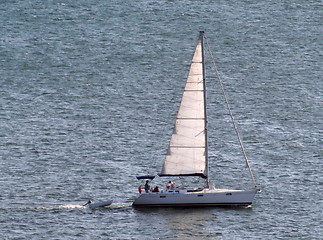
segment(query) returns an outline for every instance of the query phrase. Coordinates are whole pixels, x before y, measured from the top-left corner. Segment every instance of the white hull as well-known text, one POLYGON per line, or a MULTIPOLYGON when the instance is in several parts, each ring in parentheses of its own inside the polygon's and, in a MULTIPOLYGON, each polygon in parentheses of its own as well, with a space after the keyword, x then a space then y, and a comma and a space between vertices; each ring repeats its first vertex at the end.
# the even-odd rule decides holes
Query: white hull
POLYGON ((170 206, 174 207, 179 206, 195 206, 199 207, 206 206, 247 206, 251 205, 255 195, 258 192, 255 190, 240 190, 218 189, 204 189, 200 191, 191 191, 183 189, 182 190, 161 192, 154 192, 144 193, 140 194, 138 198, 134 201, 133 206, 154 206, 159 207, 166 206, 170 206))

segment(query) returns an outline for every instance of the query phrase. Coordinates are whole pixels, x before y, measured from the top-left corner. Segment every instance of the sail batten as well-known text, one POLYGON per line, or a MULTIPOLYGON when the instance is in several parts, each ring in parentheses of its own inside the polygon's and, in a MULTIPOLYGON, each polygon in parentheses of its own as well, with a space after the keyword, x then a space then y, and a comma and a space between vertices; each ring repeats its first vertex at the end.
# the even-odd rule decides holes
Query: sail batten
POLYGON ((207 153, 206 130, 205 94, 204 71, 203 49, 202 44, 203 38, 203 34, 201 34, 197 43, 190 67, 179 110, 177 115, 173 133, 170 142, 167 155, 166 155, 160 176, 196 176, 207 177, 207 153))

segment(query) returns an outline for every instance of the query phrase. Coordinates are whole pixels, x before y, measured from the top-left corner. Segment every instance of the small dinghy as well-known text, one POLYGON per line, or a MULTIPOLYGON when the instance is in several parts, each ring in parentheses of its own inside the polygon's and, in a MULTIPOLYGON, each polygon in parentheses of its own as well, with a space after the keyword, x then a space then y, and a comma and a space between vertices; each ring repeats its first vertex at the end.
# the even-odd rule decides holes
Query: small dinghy
POLYGON ((92 209, 97 208, 101 208, 106 207, 112 204, 113 201, 111 200, 104 201, 98 202, 91 203, 93 202, 90 200, 85 204, 82 206, 87 206, 92 209))

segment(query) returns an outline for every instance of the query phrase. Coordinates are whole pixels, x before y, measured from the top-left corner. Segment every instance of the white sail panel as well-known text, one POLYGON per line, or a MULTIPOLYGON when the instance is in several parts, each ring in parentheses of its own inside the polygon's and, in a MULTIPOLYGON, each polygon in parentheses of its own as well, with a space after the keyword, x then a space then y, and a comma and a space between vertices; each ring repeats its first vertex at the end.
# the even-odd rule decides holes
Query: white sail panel
POLYGON ((192 61, 192 63, 201 62, 202 62, 202 44, 201 39, 200 37, 197 43, 196 47, 192 61))
POLYGON ((166 156, 161 174, 160 175, 206 175, 206 140, 205 133, 206 129, 205 122, 205 98, 203 76, 203 65, 201 39, 199 39, 196 48, 190 68, 181 102, 177 116, 173 134, 172 135, 167 156, 166 156))
POLYGON ((198 90, 203 91, 203 82, 200 82, 203 80, 200 80, 199 75, 194 75, 196 76, 191 76, 191 81, 189 82, 187 82, 185 89, 185 90, 189 91, 187 90, 198 90), (196 77, 196 81, 195 79, 196 77))
POLYGON ((189 76, 203 75, 202 74, 202 62, 192 62, 190 69, 189 76))
POLYGON ((175 132, 172 136, 170 144, 171 147, 191 147, 204 148, 205 146, 204 124, 204 120, 193 120, 187 119, 183 120, 179 118, 176 122, 175 128, 175 132))
POLYGON ((171 148, 169 151, 171 155, 167 155, 165 160, 164 167, 164 175, 185 175, 204 174, 205 168, 205 162, 202 160, 205 159, 204 148, 171 148))
POLYGON ((204 119, 204 107, 203 92, 201 91, 185 91, 183 95, 183 97, 180 108, 178 113, 177 118, 186 118, 190 119, 194 118, 199 119, 204 119))

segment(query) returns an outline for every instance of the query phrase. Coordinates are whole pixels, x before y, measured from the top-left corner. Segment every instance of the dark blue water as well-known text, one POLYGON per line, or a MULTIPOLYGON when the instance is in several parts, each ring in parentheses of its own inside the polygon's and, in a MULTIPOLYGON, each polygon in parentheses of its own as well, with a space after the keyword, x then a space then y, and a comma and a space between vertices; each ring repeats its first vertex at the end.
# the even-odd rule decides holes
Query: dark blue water
MULTIPOLYGON (((143 0, 135 1, 24 1, 13 0, 0 2, 0 173, 0 239, 322 239, 323 179, 322 174, 322 1, 313 1, 162 1, 143 0), (257 195, 252 209, 132 209, 131 204, 137 195, 136 175, 158 173, 161 168, 199 30, 205 30, 209 45, 214 54, 253 169, 263 192, 257 195), (81 207, 89 199, 96 200, 113 199, 114 203, 108 209, 92 210, 81 207)), ((234 136, 214 72, 208 66, 208 94, 210 177, 216 186, 233 188, 249 186, 250 180, 234 136)), ((165 178, 155 183, 162 184, 165 178)))

